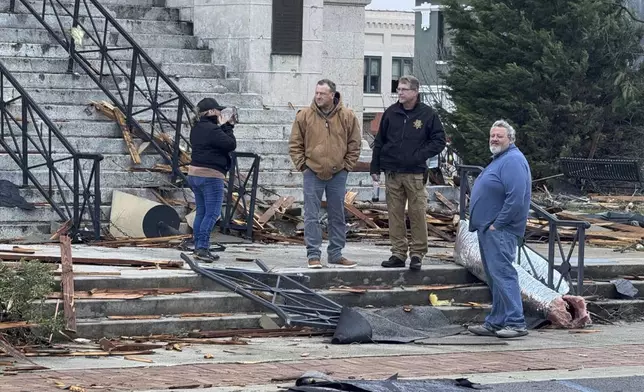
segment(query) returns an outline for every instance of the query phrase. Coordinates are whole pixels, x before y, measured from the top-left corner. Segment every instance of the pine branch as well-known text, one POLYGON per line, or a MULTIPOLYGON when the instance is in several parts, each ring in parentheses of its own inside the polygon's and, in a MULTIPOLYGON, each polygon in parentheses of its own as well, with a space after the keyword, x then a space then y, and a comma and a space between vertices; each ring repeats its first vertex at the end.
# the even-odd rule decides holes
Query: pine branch
POLYGON ((638 18, 633 14, 631 10, 628 9, 628 8, 621 4, 612 2, 608 2, 604 4, 615 6, 619 8, 623 11, 627 13, 631 19, 635 21, 640 23, 644 23, 644 20, 642 20, 638 18))

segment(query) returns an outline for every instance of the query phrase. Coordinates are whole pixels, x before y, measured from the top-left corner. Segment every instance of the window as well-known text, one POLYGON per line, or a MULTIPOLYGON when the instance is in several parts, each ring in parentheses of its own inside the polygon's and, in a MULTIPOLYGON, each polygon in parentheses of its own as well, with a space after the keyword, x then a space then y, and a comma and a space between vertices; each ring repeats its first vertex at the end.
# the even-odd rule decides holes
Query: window
POLYGON ((271 54, 292 55, 302 55, 303 25, 303 0, 272 0, 272 25, 271 48, 271 54))
POLYGON ((392 72, 391 89, 391 93, 396 93, 398 85, 398 79, 405 75, 411 75, 413 72, 413 58, 394 58, 392 61, 392 72))
POLYGON ((381 57, 364 57, 364 93, 380 93, 381 67, 381 57))

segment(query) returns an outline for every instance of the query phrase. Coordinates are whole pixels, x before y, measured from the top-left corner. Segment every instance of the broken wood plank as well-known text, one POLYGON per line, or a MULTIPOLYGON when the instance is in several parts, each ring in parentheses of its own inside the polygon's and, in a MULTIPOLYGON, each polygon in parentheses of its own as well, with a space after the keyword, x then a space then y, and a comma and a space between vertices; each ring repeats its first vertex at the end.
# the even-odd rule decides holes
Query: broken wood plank
POLYGON ((184 313, 179 315, 180 318, 200 318, 217 317, 221 317, 232 316, 232 313, 184 313))
POLYGON ((434 193, 437 199, 440 201, 452 211, 457 213, 458 209, 449 199, 448 199, 438 191, 435 191, 434 193))
POLYGON ((357 208, 354 205, 348 204, 345 201, 344 205, 346 210, 354 216, 359 219, 366 223, 369 226, 373 228, 378 229, 380 228, 372 219, 368 217, 357 208))
POLYGON ((345 198, 344 202, 347 204, 353 204, 358 195, 358 192, 350 191, 345 194, 345 198))
MULTIPOLYGON (((170 268, 168 269, 182 268, 184 264, 183 261, 177 260, 145 260, 123 259, 91 258, 92 257, 76 257, 74 260, 76 264, 105 265, 134 266, 132 267, 147 266, 157 266, 160 268, 170 268)), ((19 261, 23 259, 28 260, 38 260, 42 262, 47 262, 60 263, 61 259, 60 256, 39 255, 38 254, 30 255, 21 255, 4 253, 0 251, 0 259, 5 260, 10 260, 19 261)))
POLYGON ((155 362, 149 359, 136 357, 136 356, 127 355, 123 357, 125 358, 123 359, 134 361, 148 363, 152 363, 155 362))
POLYGON ((259 328, 255 329, 235 329, 227 330, 207 331, 191 332, 187 335, 192 338, 213 338, 236 337, 244 338, 263 337, 278 337, 301 336, 325 336, 334 334, 332 330, 327 331, 323 330, 315 330, 303 327, 294 327, 296 328, 266 329, 259 328))
POLYGON ((640 234, 644 237, 644 228, 636 226, 614 222, 606 220, 568 213, 568 212, 563 211, 556 214, 560 219, 568 220, 581 221, 585 221, 592 224, 596 224, 601 226, 619 231, 623 231, 627 232, 640 234))
POLYGON ((162 317, 159 315, 132 315, 130 316, 107 316, 108 319, 113 320, 146 320, 155 319, 159 319, 162 317))
POLYGON ((32 249, 22 248, 15 246, 11 249, 0 249, 0 252, 10 253, 21 254, 27 254, 27 255, 36 253, 34 252, 36 251, 32 249))
POLYGON ((590 199, 593 201, 602 202, 644 202, 644 196, 632 196, 620 195, 612 196, 594 195, 590 195, 590 199))
POLYGON ((274 216, 277 211, 283 204, 286 200, 286 197, 282 196, 280 196, 259 218, 258 221, 259 224, 262 225, 266 223, 274 216))
POLYGON ((72 226, 72 222, 73 221, 69 220, 64 223, 54 232, 50 238, 50 241, 57 241, 61 235, 66 235, 69 230, 72 226))
MULTIPOLYGON (((115 271, 106 271, 102 272, 96 271, 97 272, 87 271, 74 271, 74 276, 94 276, 98 277, 103 276, 118 276, 122 275, 121 272, 115 271)), ((53 272, 54 276, 60 276, 62 275, 62 271, 55 271, 53 272)))
POLYGON ((281 242, 285 242, 297 244, 304 245, 304 240, 299 238, 283 236, 284 235, 276 235, 263 232, 260 231, 253 234, 259 239, 262 239, 260 238, 281 242))
MULTIPOLYGON (((151 288, 147 289, 95 289, 88 291, 78 291, 74 294, 76 299, 138 299, 147 296, 152 296, 171 295, 192 292, 193 288, 151 288)), ((61 298, 62 296, 60 292, 52 292, 47 297, 51 299, 61 298)))
POLYGON ((59 238, 60 243, 61 257, 61 283, 63 302, 63 308, 65 323, 65 330, 76 332, 76 314, 74 298, 74 284, 73 263, 71 245, 71 237, 64 235, 59 238))
POLYGON ((17 321, 19 322, 0 322, 0 330, 5 330, 17 328, 25 328, 30 327, 36 325, 34 324, 30 324, 26 322, 22 321, 17 321))
POLYGON ((428 231, 449 242, 453 242, 455 241, 455 237, 447 233, 446 233, 435 226, 429 223, 427 223, 427 227, 428 231))

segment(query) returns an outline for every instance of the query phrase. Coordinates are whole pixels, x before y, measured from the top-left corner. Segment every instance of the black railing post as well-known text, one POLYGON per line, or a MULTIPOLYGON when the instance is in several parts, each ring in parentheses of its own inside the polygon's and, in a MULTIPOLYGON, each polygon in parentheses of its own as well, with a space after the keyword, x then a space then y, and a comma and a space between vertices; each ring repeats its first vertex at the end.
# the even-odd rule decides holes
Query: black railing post
POLYGON ((234 207, 236 203, 233 202, 233 196, 235 184, 237 160, 235 155, 233 153, 230 170, 229 169, 228 189, 226 203, 226 208, 224 218, 222 222, 222 233, 228 234, 232 219, 233 211, 234 207))
POLYGON ((177 113, 175 134, 173 146, 172 165, 172 173, 171 182, 175 183, 176 178, 181 175, 180 174, 179 154, 181 135, 183 108, 184 103, 182 97, 179 97, 178 102, 178 109, 177 113))
POLYGON ((253 162, 252 168, 253 174, 252 181, 251 196, 248 214, 250 222, 247 226, 247 238, 252 241, 253 237, 254 215, 255 206, 257 190, 259 174, 260 163, 260 159, 261 159, 259 155, 255 155, 253 162))
POLYGON ((75 41, 73 35, 73 31, 79 26, 78 20, 79 16, 80 0, 76 0, 74 6, 72 26, 72 31, 69 32, 70 39, 68 40, 69 46, 69 55, 68 66, 67 73, 73 73, 74 63, 73 59, 75 48, 75 41))
POLYGON ((22 106, 22 117, 21 121, 22 137, 22 175, 23 173, 22 181, 22 185, 26 187, 28 184, 28 174, 29 170, 28 149, 28 107, 29 103, 26 97, 23 95, 21 100, 22 106))
POLYGON ((12 11, 12 14, 15 10, 15 1, 17 0, 10 0, 10 4, 9 9, 11 13, 12 11))
POLYGON ((74 232, 77 232, 80 228, 80 223, 81 217, 79 216, 80 204, 80 193, 79 189, 80 179, 80 164, 78 156, 74 156, 73 159, 73 215, 72 219, 74 232))
POLYGON ((583 226, 579 226, 578 229, 578 248, 577 279, 577 294, 581 296, 583 295, 584 269, 585 247, 585 232, 586 228, 583 226))
MULTIPOLYGON (((132 60, 131 64, 130 77, 128 83, 128 103, 126 108, 126 122, 127 126, 130 131, 134 128, 133 110, 133 106, 135 90, 136 85, 135 81, 137 73, 137 65, 139 53, 136 47, 132 51, 132 60)), ((154 127, 153 122, 149 126, 154 127)), ((153 140, 154 136, 151 135, 153 140)))
POLYGON ((101 198, 100 167, 100 163, 101 159, 95 158, 93 167, 94 171, 94 217, 93 221, 94 235, 95 240, 100 240, 101 224, 101 198))
POLYGON ((547 284, 549 288, 554 289, 554 282, 555 255, 555 251, 557 231, 557 226, 555 222, 550 221, 548 227, 549 227, 548 246, 548 277, 547 284))

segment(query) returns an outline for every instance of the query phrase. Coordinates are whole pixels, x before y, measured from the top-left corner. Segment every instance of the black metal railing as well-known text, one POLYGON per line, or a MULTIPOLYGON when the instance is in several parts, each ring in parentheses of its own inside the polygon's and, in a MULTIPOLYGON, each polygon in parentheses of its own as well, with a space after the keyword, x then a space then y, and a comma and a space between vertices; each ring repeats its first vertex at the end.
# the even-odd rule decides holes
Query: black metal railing
MULTIPOLYGON (((531 201, 531 216, 545 222, 536 227, 528 227, 519 248, 518 258, 519 264, 524 257, 532 271, 532 275, 536 277, 536 272, 526 248, 544 258, 548 263, 548 273, 547 280, 541 279, 542 283, 554 290, 558 291, 564 278, 570 283, 571 289, 581 296, 583 292, 585 245, 585 232, 590 226, 589 222, 566 220, 562 220, 551 214, 535 203, 531 201), (528 241, 542 236, 547 227, 548 256, 543 256, 528 244, 528 241), (571 276, 572 268, 571 262, 576 247, 577 249, 577 283, 574 289, 571 276), (572 240, 570 244, 563 243, 559 230, 565 228, 573 229, 572 240), (562 277, 556 282, 554 280, 554 273, 556 269, 562 277), (569 246, 568 253, 564 252, 564 245, 569 246), (560 263, 558 265, 556 254, 558 250, 560 263)), ((468 196, 471 192, 473 180, 470 178, 480 173, 484 170, 481 166, 459 165, 460 187, 460 218, 465 219, 467 215, 468 196)))
POLYGON ((228 179, 226 204, 222 218, 221 227, 222 232, 226 234, 233 230, 245 231, 247 238, 252 240, 253 236, 253 230, 255 219, 255 205, 260 163, 260 156, 254 153, 232 152, 232 162, 228 179), (246 220, 243 226, 235 221, 234 217, 236 210, 246 220), (249 163, 247 172, 243 173, 242 168, 247 161, 249 163))
POLYGON ((190 152, 189 138, 181 132, 184 124, 189 124, 195 113, 193 104, 104 7, 96 0, 76 0, 72 5, 66 6, 59 0, 41 0, 43 5, 36 10, 32 5, 35 0, 18 0, 47 30, 69 54, 69 72, 73 71, 74 64, 81 67, 124 115, 127 127, 137 136, 150 144, 172 168, 172 182, 185 182, 186 178, 181 167, 190 164, 181 151, 190 152))
POLYGON ((28 186, 29 182, 40 192, 52 208, 63 221, 72 221, 71 232, 76 234, 82 227, 83 220, 88 219, 91 223, 93 234, 96 239, 100 238, 101 197, 100 182, 100 163, 103 157, 97 154, 85 154, 77 152, 56 126, 20 85, 0 61, 0 145, 19 167, 22 172, 22 186, 28 186))
MULTIPOLYGON (((190 164, 191 145, 188 137, 193 118, 196 114, 194 105, 109 12, 96 0, 74 0, 73 7, 64 5, 58 0, 18 0, 44 27, 69 54, 68 72, 72 72, 75 64, 81 67, 119 110, 124 114, 127 127, 134 135, 149 143, 166 162, 171 165, 172 175, 171 182, 177 186, 187 185, 186 166, 190 164), (42 1, 42 6, 36 10, 31 4, 42 1)), ((231 169, 230 185, 235 184, 234 190, 242 184, 248 190, 248 178, 252 178, 252 198, 247 205, 243 199, 235 202, 229 198, 226 203, 239 208, 237 203, 242 203, 251 225, 241 226, 234 222, 234 211, 228 211, 221 223, 223 230, 234 229, 252 231, 253 216, 258 176, 251 170, 259 171, 259 157, 254 154, 237 153, 237 156, 257 156, 257 168, 253 164, 245 180, 241 180, 237 158, 233 157, 236 170, 231 169)), ((227 195, 233 195, 230 186, 227 195)))

